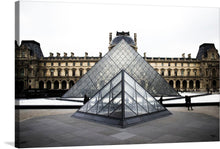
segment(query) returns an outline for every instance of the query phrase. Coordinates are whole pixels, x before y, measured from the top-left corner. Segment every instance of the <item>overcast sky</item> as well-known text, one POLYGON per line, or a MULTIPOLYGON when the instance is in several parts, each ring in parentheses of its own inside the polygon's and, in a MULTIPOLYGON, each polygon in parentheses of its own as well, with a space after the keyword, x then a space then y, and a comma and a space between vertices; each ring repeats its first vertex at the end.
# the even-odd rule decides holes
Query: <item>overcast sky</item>
POLYGON ((70 56, 70 52, 74 52, 76 56, 83 56, 85 52, 88 52, 89 56, 98 56, 99 52, 105 54, 108 50, 109 36, 109 32, 113 32, 113 39, 115 36, 117 31, 129 31, 133 39, 133 33, 137 33, 137 39, 138 51, 142 56, 145 51, 147 56, 158 57, 181 57, 182 53, 191 53, 192 57, 196 57, 200 45, 204 43, 214 43, 217 49, 219 50, 219 8, 187 7, 150 6, 135 4, 137 5, 111 3, 107 4, 99 3, 72 3, 68 2, 64 3, 58 2, 32 2, 22 1, 20 4, 20 40, 34 40, 40 43, 44 56, 48 56, 50 51, 54 53, 60 52, 62 56, 64 51, 70 56))

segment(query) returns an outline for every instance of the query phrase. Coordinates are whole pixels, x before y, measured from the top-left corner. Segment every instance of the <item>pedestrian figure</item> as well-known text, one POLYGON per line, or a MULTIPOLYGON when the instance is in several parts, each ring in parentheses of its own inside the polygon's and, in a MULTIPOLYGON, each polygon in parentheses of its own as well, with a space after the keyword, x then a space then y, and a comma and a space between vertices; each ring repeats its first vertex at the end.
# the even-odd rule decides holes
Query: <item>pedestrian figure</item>
POLYGON ((191 107, 191 110, 193 110, 191 102, 191 97, 189 96, 185 96, 185 99, 186 105, 188 108, 189 111, 190 109, 191 107))
POLYGON ((161 96, 159 100, 159 101, 162 106, 163 102, 162 104, 163 100, 163 96, 161 96))
POLYGON ((89 100, 89 96, 88 98, 86 94, 84 95, 84 99, 83 103, 86 104, 89 100))

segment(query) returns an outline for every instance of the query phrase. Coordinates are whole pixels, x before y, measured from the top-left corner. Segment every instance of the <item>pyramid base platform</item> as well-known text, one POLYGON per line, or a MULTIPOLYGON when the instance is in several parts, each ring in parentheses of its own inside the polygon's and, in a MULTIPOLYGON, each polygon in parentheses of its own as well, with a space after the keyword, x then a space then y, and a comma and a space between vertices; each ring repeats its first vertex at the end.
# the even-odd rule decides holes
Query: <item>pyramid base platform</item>
POLYGON ((171 115, 172 113, 167 110, 163 110, 163 111, 151 113, 128 118, 125 118, 124 120, 121 118, 116 118, 99 115, 87 113, 82 112, 78 111, 72 115, 72 117, 81 119, 91 121, 105 124, 117 127, 124 128, 135 125, 141 123, 149 121, 171 115))

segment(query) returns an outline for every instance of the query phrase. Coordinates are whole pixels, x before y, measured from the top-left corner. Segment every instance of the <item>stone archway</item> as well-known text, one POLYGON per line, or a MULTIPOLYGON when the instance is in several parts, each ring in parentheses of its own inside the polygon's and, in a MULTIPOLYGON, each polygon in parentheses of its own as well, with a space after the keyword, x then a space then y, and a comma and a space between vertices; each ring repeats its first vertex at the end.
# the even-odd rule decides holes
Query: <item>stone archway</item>
POLYGON ((194 84, 193 80, 190 80, 189 83, 189 88, 192 89, 193 89, 194 84))
POLYGON ((51 81, 47 81, 47 89, 51 89, 51 81))
POLYGON ((170 80, 169 83, 169 84, 172 88, 174 83, 173 81, 174 80, 170 80))
POLYGON ((62 89, 66 89, 67 85, 67 84, 65 80, 63 80, 62 83, 62 89))
POLYGON ((39 83, 39 89, 44 89, 44 83, 45 82, 41 81, 39 83))
POLYGON ((176 89, 180 89, 180 81, 178 79, 176 82, 176 89))
POLYGON ((70 88, 74 85, 74 81, 71 80, 69 83, 69 88, 70 88))
POLYGON ((196 80, 196 89, 200 89, 200 81, 198 80, 196 80))
POLYGON ((54 83, 54 89, 59 89, 59 82, 56 80, 54 83))
POLYGON ((187 81, 185 80, 183 80, 182 84, 183 82, 183 89, 185 89, 186 91, 187 87, 187 81))

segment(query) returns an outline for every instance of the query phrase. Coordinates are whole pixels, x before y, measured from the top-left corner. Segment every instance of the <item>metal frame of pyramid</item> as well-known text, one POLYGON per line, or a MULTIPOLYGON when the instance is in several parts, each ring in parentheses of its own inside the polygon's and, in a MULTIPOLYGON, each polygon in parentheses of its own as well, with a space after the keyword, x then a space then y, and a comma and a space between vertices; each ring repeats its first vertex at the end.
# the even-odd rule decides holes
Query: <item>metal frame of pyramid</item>
POLYGON ((77 98, 84 97, 85 94, 90 97, 91 97, 104 86, 109 82, 111 78, 117 74, 123 69, 131 76, 146 90, 153 96, 180 96, 164 79, 157 71, 155 71, 153 67, 144 60, 142 56, 135 51, 123 38, 118 44, 107 53, 105 54, 103 58, 96 63, 86 74, 84 74, 80 80, 62 96, 64 98, 73 97, 77 98))
POLYGON ((154 97, 141 87, 139 83, 127 73, 123 70, 122 70, 115 76, 101 89, 83 106, 75 113, 74 112, 73 117, 89 120, 116 126, 124 128, 138 123, 147 121, 167 115, 172 114, 168 110, 159 103, 154 97))

